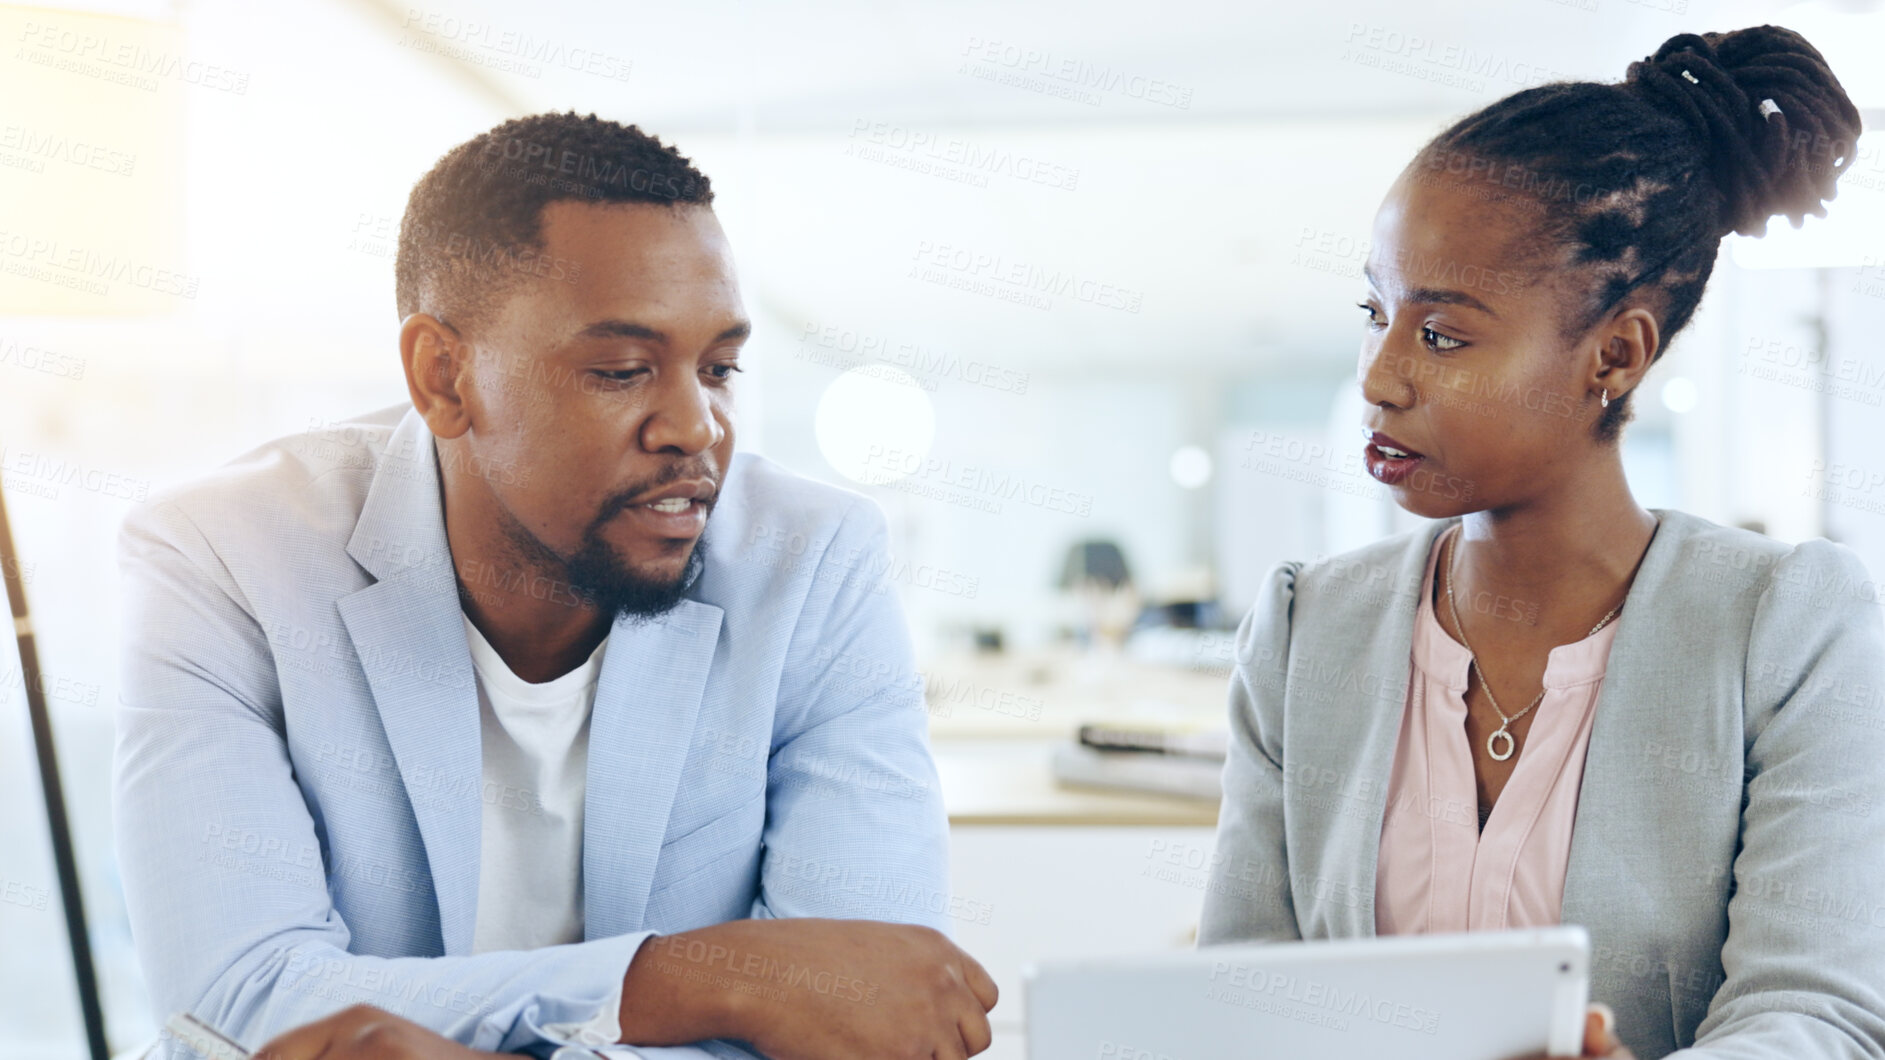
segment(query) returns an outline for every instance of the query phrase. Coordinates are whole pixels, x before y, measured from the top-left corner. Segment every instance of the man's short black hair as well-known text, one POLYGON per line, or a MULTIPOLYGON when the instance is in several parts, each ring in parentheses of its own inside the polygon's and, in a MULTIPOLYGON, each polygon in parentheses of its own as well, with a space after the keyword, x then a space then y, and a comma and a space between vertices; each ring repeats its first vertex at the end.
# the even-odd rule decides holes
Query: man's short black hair
POLYGON ((402 221, 395 269, 397 306, 401 319, 424 310, 456 324, 474 322, 497 305, 510 286, 528 276, 574 279, 575 263, 547 261, 542 253, 542 207, 558 201, 711 205, 711 182, 683 155, 637 127, 572 112, 511 119, 448 151, 414 187, 402 221))

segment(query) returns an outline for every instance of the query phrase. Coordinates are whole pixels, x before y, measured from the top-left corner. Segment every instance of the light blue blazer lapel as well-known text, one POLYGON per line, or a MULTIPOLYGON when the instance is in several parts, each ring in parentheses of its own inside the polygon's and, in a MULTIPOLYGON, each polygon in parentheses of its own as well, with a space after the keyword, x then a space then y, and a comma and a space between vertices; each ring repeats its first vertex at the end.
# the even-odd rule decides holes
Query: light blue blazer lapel
POLYGON ((604 655, 591 718, 585 799, 583 864, 585 935, 592 940, 641 929, 682 768, 692 744, 708 675, 714 661, 723 615, 721 608, 688 598, 655 620, 616 619, 604 655))
POLYGON ((482 816, 481 735, 477 695, 443 517, 432 436, 417 413, 408 412, 391 437, 346 550, 378 581, 339 600, 337 605, 364 672, 418 825, 432 877, 445 955, 470 954, 475 926, 482 816))
POLYGON ((1288 802, 1289 832, 1299 837, 1290 854, 1299 925, 1305 938, 1372 937, 1375 933, 1375 885, 1381 828, 1410 675, 1413 628, 1428 549, 1454 519, 1437 521, 1375 546, 1356 559, 1316 564, 1299 577, 1301 635, 1292 634, 1284 785, 1297 796, 1288 802))

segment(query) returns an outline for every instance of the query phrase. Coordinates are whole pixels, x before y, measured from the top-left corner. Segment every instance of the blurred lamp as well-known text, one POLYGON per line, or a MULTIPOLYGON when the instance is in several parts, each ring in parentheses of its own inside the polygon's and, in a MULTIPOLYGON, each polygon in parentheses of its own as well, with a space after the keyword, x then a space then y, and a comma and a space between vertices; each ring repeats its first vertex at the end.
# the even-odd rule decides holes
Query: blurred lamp
POLYGON ((831 466, 851 481, 869 485, 886 485, 922 470, 934 438, 935 418, 930 398, 909 373, 890 365, 865 365, 845 371, 827 387, 815 411, 814 432, 821 453, 831 466))
POLYGON ((1661 400, 1665 407, 1674 413, 1685 413, 1694 409, 1699 401, 1697 386, 1690 378, 1678 376, 1667 380, 1663 385, 1661 391, 1661 400))
POLYGON ((1177 485, 1185 489, 1197 489, 1209 482, 1213 469, 1211 457, 1203 448, 1192 445, 1179 447, 1173 454, 1170 463, 1170 475, 1177 485))

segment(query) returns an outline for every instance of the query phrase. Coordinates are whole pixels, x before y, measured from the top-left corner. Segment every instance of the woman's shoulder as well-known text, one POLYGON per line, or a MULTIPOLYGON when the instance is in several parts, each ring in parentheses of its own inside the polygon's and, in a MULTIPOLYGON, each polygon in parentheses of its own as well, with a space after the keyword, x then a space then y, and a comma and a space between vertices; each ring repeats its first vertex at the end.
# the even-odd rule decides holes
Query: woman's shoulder
POLYGON ((1429 551, 1436 537, 1459 519, 1452 518, 1427 522, 1340 553, 1277 565, 1272 575, 1286 568, 1296 597, 1320 610, 1347 611, 1351 609, 1378 614, 1398 601, 1416 605, 1429 551))
POLYGON ((1838 610, 1847 601, 1878 605, 1878 590, 1860 556, 1850 547, 1819 536, 1792 544, 1751 529, 1720 524, 1700 516, 1676 510, 1654 509, 1662 523, 1657 535, 1672 534, 1652 575, 1668 594, 1688 597, 1696 608, 1720 609, 1725 605, 1782 612, 1829 607, 1838 610))
POLYGON ((1428 553, 1434 537, 1454 519, 1430 522, 1338 554, 1323 555, 1307 560, 1282 560, 1271 564, 1240 629, 1239 657, 1266 646, 1279 661, 1287 645, 1297 641, 1311 645, 1310 654, 1328 652, 1346 657, 1366 649, 1371 642, 1397 637, 1401 624, 1411 626, 1428 553))

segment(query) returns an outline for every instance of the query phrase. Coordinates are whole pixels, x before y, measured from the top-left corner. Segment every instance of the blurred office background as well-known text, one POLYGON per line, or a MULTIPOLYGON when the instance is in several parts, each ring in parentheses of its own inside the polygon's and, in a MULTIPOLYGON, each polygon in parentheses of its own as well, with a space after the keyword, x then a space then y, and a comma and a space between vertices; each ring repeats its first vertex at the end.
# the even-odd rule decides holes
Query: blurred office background
MULTIPOLYGON (((1229 633, 1272 562, 1336 553, 1413 524, 1361 468, 1356 370, 1361 266, 1378 198, 1415 148, 1450 120, 1510 92, 1557 77, 1612 80, 1674 33, 1779 22, 1817 44, 1875 127, 1885 115, 1885 2, 1744 3, 1703 0, 1341 0, 1334 3, 603 3, 598 0, 102 0, 0 8, 0 461, 39 637, 114 1052, 154 1035, 118 889, 109 798, 118 629, 115 529, 132 499, 208 470, 261 442, 404 400, 391 279, 397 227, 411 183, 447 148, 512 115, 571 108, 637 124, 675 143, 712 177, 756 328, 741 382, 741 446, 875 498, 893 525, 896 584, 917 640, 955 833, 956 935, 1001 978, 997 1055, 1017 1056, 1025 960, 1188 945, 1209 861, 1212 804, 1057 785, 1048 764, 1082 721, 1206 729, 1221 722, 1229 633)), ((1647 379, 1623 448, 1637 498, 1796 541, 1819 534, 1851 545, 1885 578, 1885 400, 1885 138, 1870 134, 1827 219, 1728 243, 1698 319, 1647 379)), ((77 1057, 84 1049, 16 660, 0 652, 0 1059, 77 1057)))

